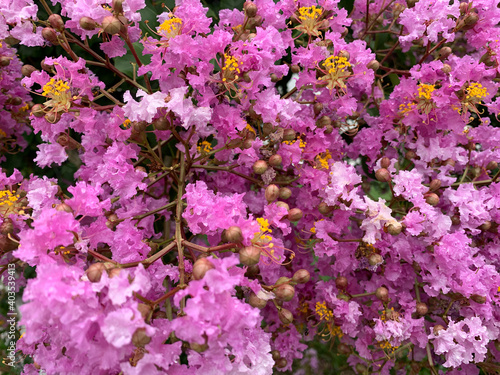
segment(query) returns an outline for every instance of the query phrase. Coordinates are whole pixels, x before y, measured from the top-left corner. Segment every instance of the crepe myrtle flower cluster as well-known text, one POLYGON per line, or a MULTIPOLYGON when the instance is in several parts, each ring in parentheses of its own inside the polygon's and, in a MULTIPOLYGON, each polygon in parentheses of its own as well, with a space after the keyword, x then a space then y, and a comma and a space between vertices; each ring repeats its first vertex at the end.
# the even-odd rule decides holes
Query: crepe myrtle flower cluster
POLYGON ((319 359, 318 342, 344 361, 342 366, 360 374, 419 373, 479 374, 500 372, 500 136, 499 1, 356 0, 350 13, 335 0, 247 0, 242 9, 222 9, 213 21, 199 0, 178 0, 173 10, 164 7, 154 23, 143 20, 145 0, 96 0, 0 1, 0 146, 3 154, 25 148, 22 133, 37 132, 42 138, 34 161, 39 167, 58 169, 67 162, 78 166, 71 182, 45 176, 0 172, 0 273, 16 265, 18 291, 22 293, 16 362, 24 374, 158 374, 270 374, 276 371, 330 371, 334 363, 319 359), (28 47, 58 45, 63 55, 46 57, 39 66, 23 64, 16 55, 16 44, 28 47), (134 61, 130 75, 119 63, 125 54, 134 61), (34 267, 36 274, 25 280, 23 270, 34 267))

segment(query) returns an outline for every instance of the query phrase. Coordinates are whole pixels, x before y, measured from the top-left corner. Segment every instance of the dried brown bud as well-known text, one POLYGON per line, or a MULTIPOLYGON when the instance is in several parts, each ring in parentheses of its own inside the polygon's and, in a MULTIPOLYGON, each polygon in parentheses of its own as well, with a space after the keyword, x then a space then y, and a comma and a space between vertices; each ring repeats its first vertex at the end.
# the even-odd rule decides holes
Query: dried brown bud
POLYGON ((470 298, 473 301, 479 304, 484 304, 486 302, 486 298, 487 297, 476 294, 472 294, 470 298))
POLYGON ((338 276, 335 281, 336 287, 340 290, 344 290, 347 288, 348 284, 348 282, 347 278, 343 276, 338 276))
POLYGON ((313 105, 313 109, 315 116, 318 116, 321 111, 322 111, 324 106, 323 105, 322 103, 318 102, 317 102, 313 105))
POLYGON ((42 33, 41 34, 44 39, 55 45, 57 45, 59 44, 58 39, 56 32, 53 28, 49 27, 46 27, 42 29, 42 33))
POLYGON ((288 364, 286 358, 281 357, 283 358, 279 358, 276 362, 275 360, 275 366, 278 368, 285 368, 288 364))
POLYGON ((268 136, 270 133, 274 131, 274 127, 271 123, 267 122, 263 124, 262 131, 264 135, 264 136, 268 136))
POLYGON ((331 118, 328 116, 323 116, 316 121, 316 126, 320 128, 323 128, 327 126, 332 124, 331 118))
POLYGON ((246 1, 243 6, 243 8, 247 17, 252 18, 250 17, 255 17, 257 14, 258 9, 256 5, 251 1, 246 1))
POLYGON ((239 257, 240 263, 246 266, 252 266, 258 264, 260 260, 261 249, 259 247, 251 245, 243 248, 239 250, 239 257))
POLYGON ((253 169, 254 173, 261 175, 265 173, 267 171, 268 167, 268 165, 266 161, 262 160, 257 160, 253 165, 253 169))
POLYGON ((383 157, 381 160, 380 164, 382 168, 388 168, 390 165, 390 159, 387 157, 383 157))
POLYGON ((441 69, 442 72, 446 74, 450 73, 452 70, 451 66, 448 64, 443 64, 442 68, 441 69))
POLYGON ((487 170, 492 171, 498 168, 498 163, 495 161, 491 161, 487 164, 486 168, 487 170))
POLYGON ((376 60, 372 60, 367 64, 367 68, 373 70, 373 71, 377 71, 380 67, 380 63, 376 60))
POLYGON ((100 281, 102 274, 105 270, 106 269, 104 264, 102 263, 95 263, 90 265, 86 272, 89 281, 94 283, 100 281))
POLYGON ((21 71, 22 75, 26 77, 30 77, 33 72, 37 71, 37 70, 34 66, 27 64, 25 64, 21 69, 21 71))
POLYGON ((292 73, 299 73, 301 70, 299 66, 300 65, 293 64, 295 65, 291 65, 291 69, 292 73))
POLYGON ((435 325, 433 328, 433 331, 434 335, 437 335, 439 331, 446 329, 441 325, 437 324, 439 325, 435 325))
POLYGON ((134 346, 139 347, 143 347, 147 345, 151 340, 151 339, 146 333, 146 329, 144 328, 137 328, 132 337, 132 342, 134 346))
POLYGON ((375 296, 380 300, 384 302, 387 302, 389 299, 389 293, 387 288, 383 287, 380 287, 376 289, 375 296))
POLYGON ((295 140, 296 136, 296 132, 292 129, 285 129, 283 133, 283 140, 286 141, 291 141, 295 140))
POLYGON ((491 221, 485 221, 480 227, 479 225, 479 229, 485 232, 489 230, 492 226, 492 225, 491 221))
POLYGON ((277 200, 279 196, 279 188, 277 185, 271 184, 265 190, 265 198, 269 204, 277 200))
POLYGON ((273 360, 276 361, 281 358, 281 355, 279 351, 277 350, 272 350, 271 353, 273 360))
POLYGON ((299 284, 304 284, 310 281, 311 276, 309 271, 305 269, 298 269, 294 274, 291 280, 299 284))
POLYGON ((256 17, 249 18, 249 20, 247 24, 247 28, 249 29, 253 29, 258 26, 259 26, 263 23, 263 19, 262 16, 258 15, 254 16, 256 17))
POLYGON ((108 16, 103 19, 102 23, 102 27, 103 31, 107 33, 112 35, 117 34, 121 31, 123 25, 122 24, 118 18, 114 16, 108 16))
POLYGON ((292 192, 290 188, 284 187, 279 189, 279 198, 284 200, 288 199, 292 196, 292 192))
POLYGON ((429 189, 431 191, 438 191, 436 190, 440 189, 442 183, 440 179, 434 179, 430 182, 429 189))
POLYGON ((248 302, 252 307, 257 307, 255 308, 263 309, 267 304, 267 300, 262 299, 258 297, 255 293, 252 292, 249 297, 248 302))
POLYGON ((451 217, 452 225, 460 225, 461 222, 460 217, 459 215, 454 215, 452 216, 451 217))
POLYGON ((416 311, 418 315, 423 316, 427 314, 428 312, 428 308, 427 304, 426 304, 422 302, 417 302, 416 307, 416 311))
POLYGON ((64 22, 62 19, 60 15, 54 13, 49 16, 48 20, 51 26, 56 30, 60 32, 61 32, 64 30, 65 26, 64 22))
POLYGON ((442 47, 439 51, 439 55, 440 59, 445 59, 449 57, 452 53, 452 49, 450 47, 446 46, 444 47, 442 47))
POLYGON ((142 316, 144 320, 147 320, 149 317, 152 311, 152 310, 151 306, 148 305, 143 303, 139 303, 137 307, 142 316))
POLYGON ((373 254, 372 253, 368 259, 370 265, 373 266, 380 264, 383 262, 383 259, 381 255, 376 253, 373 254))
POLYGON ((89 17, 83 16, 85 17, 80 18, 79 23, 80 27, 85 30, 90 31, 95 29, 98 25, 96 22, 96 21, 89 17))
POLYGON ((205 258, 199 258, 193 265, 192 273, 193 277, 195 280, 199 280, 203 278, 208 271, 215 268, 213 264, 211 263, 209 259, 205 258))
POLYGON ((65 204, 64 202, 59 204, 55 207, 57 211, 62 211, 70 213, 73 213, 73 209, 66 203, 65 204))
POLYGON ((293 222, 300 220, 303 216, 304 215, 302 210, 298 208, 293 208, 289 210, 288 215, 288 220, 292 221, 293 222))
POLYGON ((242 231, 241 231, 240 227, 236 226, 230 226, 229 228, 225 230, 225 237, 228 242, 233 243, 240 243, 243 239, 242 231))
POLYGON ((416 159, 417 157, 416 152, 412 150, 408 150, 406 153, 405 158, 409 160, 416 159))
POLYGON ((375 172, 375 176, 378 181, 383 182, 388 182, 392 179, 391 178, 389 171, 385 168, 380 168, 375 172))
POLYGON ((388 233, 392 235, 399 235, 402 231, 402 224, 396 221, 388 224, 385 227, 388 233))
POLYGON ((433 206, 437 206, 439 203, 439 197, 438 195, 434 193, 432 193, 424 195, 426 201, 429 205, 433 206))
POLYGON ((289 210, 289 206, 286 202, 279 201, 275 203, 278 207, 282 207, 286 209, 288 212, 289 210))
POLYGON ((281 309, 279 312, 279 318, 282 323, 286 325, 289 324, 291 324, 293 321, 293 315, 288 309, 282 308, 281 309))
POLYGON ((273 155, 269 158, 269 165, 274 166, 272 167, 277 167, 281 165, 282 161, 282 156, 277 154, 273 155))
POLYGON ((325 202, 321 202, 318 206, 318 210, 321 214, 326 215, 330 214, 334 209, 334 208, 326 204, 325 202))
POLYGON ((0 59, 0 65, 1 67, 5 67, 9 65, 12 59, 11 57, 5 56, 1 56, 0 59))
POLYGON ((156 130, 162 130, 160 131, 167 130, 170 128, 170 124, 166 117, 167 116, 163 116, 159 118, 158 118, 153 121, 153 125, 156 130))
POLYGON ((277 299, 287 302, 293 299, 295 292, 295 291, 294 287, 289 284, 282 284, 277 287, 277 288, 273 289, 274 294, 275 294, 277 299))
POLYGON ((452 166, 453 167, 454 167, 456 163, 454 159, 450 158, 447 159, 442 162, 442 164, 443 166, 448 165, 452 166))

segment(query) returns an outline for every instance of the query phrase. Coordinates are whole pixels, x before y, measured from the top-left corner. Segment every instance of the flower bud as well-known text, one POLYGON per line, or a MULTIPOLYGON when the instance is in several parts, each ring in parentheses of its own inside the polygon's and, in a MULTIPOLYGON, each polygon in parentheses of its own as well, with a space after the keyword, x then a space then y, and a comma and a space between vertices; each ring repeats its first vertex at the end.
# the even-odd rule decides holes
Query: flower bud
POLYGON ((491 221, 485 221, 481 226, 480 224, 479 229, 485 232, 489 230, 490 229, 492 225, 491 221))
POLYGON ((60 32, 64 31, 65 26, 64 22, 59 14, 55 14, 55 13, 49 16, 48 20, 51 26, 56 30, 60 32))
POLYGON ((454 159, 450 158, 447 159, 442 162, 443 167, 444 166, 449 165, 453 167, 454 167, 456 163, 454 159))
POLYGON ((350 55, 348 51, 344 50, 340 50, 342 51, 339 51, 338 55, 339 57, 343 57, 347 59, 348 60, 350 59, 350 55))
POLYGON ((21 105, 23 102, 22 98, 17 96, 9 98, 6 102, 6 104, 10 105, 15 106, 21 105))
POLYGON ((472 294, 470 298, 473 301, 479 304, 484 304, 486 302, 486 298, 487 297, 476 294, 472 294))
POLYGON ((321 118, 316 121, 316 126, 319 128, 323 128, 327 126, 332 124, 331 118, 328 116, 322 116, 321 118))
POLYGON ((53 111, 48 113, 44 116, 46 121, 52 124, 54 124, 58 122, 61 118, 61 114, 57 112, 53 112, 53 111))
POLYGON ((471 28, 478 22, 479 18, 478 14, 474 12, 470 12, 464 19, 464 23, 469 27, 467 28, 471 28))
POLYGON ((417 157, 416 152, 412 150, 408 150, 405 155, 405 158, 408 160, 416 159, 417 157))
POLYGON ((429 188, 430 191, 437 191, 441 186, 441 180, 437 179, 433 179, 430 183, 429 188))
POLYGON ((277 350, 272 350, 271 352, 272 358, 275 362, 276 361, 281 358, 281 355, 279 351, 277 350))
POLYGON ((282 207, 286 209, 288 212, 289 210, 289 206, 286 202, 279 201, 275 203, 278 207, 282 207))
POLYGON ((1 56, 0 59, 0 65, 1 67, 5 67, 9 65, 10 65, 11 59, 13 58, 6 56, 1 56))
POLYGON ((95 263, 90 265, 86 272, 88 278, 90 282, 94 283, 100 281, 102 274, 105 270, 105 265, 102 263, 95 263))
POLYGON ((42 33, 41 34, 44 39, 55 45, 57 45, 59 44, 57 35, 54 29, 50 27, 46 27, 42 29, 42 33))
POLYGON ((226 230, 225 235, 228 242, 233 243, 240 243, 243 239, 242 231, 241 231, 240 227, 236 226, 231 226, 227 229, 226 230))
POLYGON ((257 14, 258 9, 256 5, 251 1, 246 1, 243 6, 243 8, 247 17, 252 18, 250 17, 255 17, 257 14))
POLYGON ((272 167, 277 167, 281 165, 282 161, 282 156, 277 154, 273 155, 269 158, 269 165, 274 166, 272 167))
POLYGON ((22 66, 21 71, 22 75, 26 77, 30 77, 33 72, 37 71, 37 70, 34 66, 27 64, 26 64, 22 66))
POLYGON ((265 173, 266 172, 268 168, 268 164, 263 160, 257 160, 253 165, 253 169, 254 173, 261 175, 265 173))
POLYGON ((498 163, 495 161, 491 161, 487 164, 486 168, 487 170, 492 171, 498 168, 498 163))
POLYGON ((114 268, 110 270, 109 269, 108 274, 109 278, 114 278, 114 277, 119 275, 121 273, 121 269, 119 268, 114 268))
POLYGON ((338 276, 335 281, 336 287, 340 290, 345 290, 348 285, 348 281, 346 277, 342 276, 338 276))
POLYGON ((391 223, 385 226, 385 228, 389 234, 394 235, 399 235, 402 231, 402 224, 396 221, 395 222, 391 222, 391 223))
POLYGON ((62 211, 70 213, 73 213, 73 209, 67 204, 63 202, 59 204, 55 207, 56 209, 56 211, 62 211))
POLYGON ((119 13, 123 13, 123 0, 113 0, 112 5, 112 7, 115 12, 116 13, 121 14, 119 13))
POLYGON ((298 208, 293 208, 289 210, 288 215, 288 220, 295 222, 301 219, 303 216, 304 215, 302 210, 298 208))
POLYGON ((170 128, 170 124, 166 117, 167 116, 163 116, 158 118, 153 121, 153 125, 156 130, 160 130, 162 131, 167 130, 170 128))
POLYGON ((416 307, 416 311, 418 315, 423 316, 427 314, 428 312, 428 308, 427 304, 426 304, 422 302, 417 302, 416 307))
POLYGON ((390 165, 390 159, 387 157, 383 157, 381 160, 380 164, 382 168, 388 168, 390 165))
POLYGON ((460 225, 461 223, 460 216, 458 215, 454 215, 452 216, 451 217, 452 225, 460 225))
POLYGON ((296 74, 300 72, 301 70, 299 66, 300 65, 293 64, 295 65, 291 65, 290 70, 291 68, 292 73, 295 73, 296 74))
POLYGON ((12 219, 8 218, 5 218, 3 222, 0 226, 0 233, 4 235, 11 234, 12 234, 14 230, 13 223, 12 219))
POLYGON ((446 46, 444 47, 442 47, 439 51, 439 55, 440 59, 444 59, 443 60, 449 57, 452 53, 452 49, 450 47, 446 46))
POLYGON ((375 296, 380 300, 384 302, 388 302, 389 298, 389 293, 387 288, 383 287, 380 287, 376 289, 375 296))
POLYGON ((432 206, 437 206, 439 203, 439 197, 438 195, 434 193, 429 193, 431 194, 427 194, 424 196, 427 203, 432 206))
POLYGON ((274 295, 275 294, 277 299, 287 302, 292 300, 294 296, 295 292, 295 291, 294 287, 289 284, 282 284, 274 289, 273 288, 274 295))
POLYGON ((137 307, 142 316, 144 320, 147 320, 149 317, 152 311, 152 310, 151 306, 148 305, 143 303, 139 303, 137 307))
POLYGON ((249 29, 253 29, 258 26, 259 26, 263 23, 263 19, 262 16, 258 15, 257 15, 254 17, 249 18, 249 20, 247 24, 247 28, 249 29))
POLYGON ((310 281, 311 276, 309 271, 305 269, 298 269, 294 274, 291 280, 299 284, 304 284, 310 281))
POLYGON ((103 31, 111 35, 118 34, 122 28, 122 24, 118 18, 114 16, 108 16, 103 19, 102 23, 102 27, 103 31))
POLYGON ((324 107, 322 103, 318 102, 317 102, 313 105, 313 109, 315 116, 318 116, 321 111, 322 111, 324 107))
POLYGON ((289 199, 292 195, 292 190, 286 187, 282 187, 284 188, 280 188, 279 193, 279 198, 284 200, 289 199))
POLYGON ((373 71, 377 71, 380 67, 380 63, 375 59, 373 60, 372 60, 367 64, 367 68, 373 70, 373 71))
POLYGON ((269 204, 277 200, 279 196, 279 188, 277 185, 271 184, 265 190, 265 198, 269 204))
POLYGON ((240 263, 246 266, 252 266, 258 264, 260 260, 261 249, 259 247, 251 245, 252 246, 247 246, 239 250, 239 257, 240 263))
POLYGON ((249 278, 253 278, 260 274, 260 268, 257 263, 257 265, 251 266, 248 267, 245 273, 245 276, 249 278))
POLYGON ((441 69, 442 72, 446 74, 450 73, 452 70, 451 66, 448 64, 443 64, 442 68, 441 69))
POLYGON ((266 122, 264 123, 263 124, 262 131, 264 135, 265 137, 274 131, 274 127, 271 123, 267 122, 266 122))
POLYGON ((81 18, 80 17, 79 23, 80 27, 85 30, 90 31, 95 29, 98 25, 97 25, 96 21, 89 17, 85 16, 81 18))
POLYGON ((461 14, 465 14, 468 10, 469 6, 469 3, 462 2, 459 7, 461 14))
POLYGON ((286 325, 291 324, 293 321, 293 314, 288 309, 282 308, 281 309, 279 312, 279 318, 282 323, 286 325))
POLYGON ((132 337, 132 342, 134 346, 139 347, 143 347, 147 345, 151 340, 151 339, 146 333, 146 329, 144 328, 137 328, 132 337))
POLYGON ((438 332, 445 329, 443 326, 438 324, 433 327, 433 331, 434 335, 438 335, 438 332))
POLYGON ((388 182, 392 179, 391 178, 389 171, 385 168, 380 168, 375 172, 375 176, 378 181, 383 182, 388 182))
POLYGON ((318 206, 318 210, 321 214, 326 215, 330 214, 334 209, 334 208, 326 204, 325 202, 321 202, 318 206))
POLYGON ((262 309, 267 305, 267 301, 258 297, 255 293, 252 292, 249 297, 248 302, 250 305, 251 306, 257 308, 262 309))
POLYGON ((295 140, 296 136, 296 132, 292 129, 285 129, 283 133, 283 140, 286 141, 291 141, 295 140))
POLYGON ((203 278, 208 271, 215 268, 213 264, 206 258, 199 258, 193 265, 192 273, 193 277, 195 280, 199 280, 203 278))
POLYGON ((376 253, 373 254, 372 253, 368 259, 370 265, 373 266, 380 264, 383 262, 383 259, 381 255, 376 253))

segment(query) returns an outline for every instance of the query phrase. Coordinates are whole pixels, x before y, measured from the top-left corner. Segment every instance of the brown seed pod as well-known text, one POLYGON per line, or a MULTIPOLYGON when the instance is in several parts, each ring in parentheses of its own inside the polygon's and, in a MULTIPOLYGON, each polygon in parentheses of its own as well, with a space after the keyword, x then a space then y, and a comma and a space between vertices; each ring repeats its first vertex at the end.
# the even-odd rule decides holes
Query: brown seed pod
POLYGON ((240 227, 236 226, 232 226, 225 230, 225 237, 229 243, 240 243, 243 239, 243 235, 241 230, 240 227))
POLYGON ((291 210, 290 208, 288 215, 288 219, 293 222, 300 220, 303 216, 304 215, 302 210, 298 208, 292 208, 291 210))
POLYGON ((132 342, 134 346, 139 347, 143 347, 147 345, 151 340, 151 339, 146 333, 146 329, 144 328, 137 328, 132 337, 132 342))

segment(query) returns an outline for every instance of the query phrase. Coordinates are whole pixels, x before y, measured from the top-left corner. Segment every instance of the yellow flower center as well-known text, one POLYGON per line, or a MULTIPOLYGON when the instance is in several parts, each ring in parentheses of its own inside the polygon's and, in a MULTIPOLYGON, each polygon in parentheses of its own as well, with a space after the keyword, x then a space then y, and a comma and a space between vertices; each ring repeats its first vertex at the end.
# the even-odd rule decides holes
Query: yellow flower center
POLYGON ((210 142, 206 141, 202 141, 197 147, 198 152, 203 153, 208 153, 212 150, 212 146, 210 142))
POLYGON ((431 99, 431 95, 435 90, 435 85, 425 84, 420 83, 418 89, 418 95, 420 99, 430 100, 431 99))
POLYGON ((179 35, 181 27, 182 27, 182 20, 176 16, 172 16, 170 19, 166 19, 159 27, 159 33, 166 37, 170 37, 169 38, 174 36, 179 35))
POLYGON ((243 63, 238 61, 235 57, 225 53, 224 56, 224 65, 222 68, 223 73, 223 77, 222 81, 225 82, 229 79, 231 81, 236 80, 240 77, 237 75, 242 73, 239 66, 243 64, 243 63))
POLYGON ((322 13, 322 9, 315 7, 317 6, 312 6, 310 7, 303 7, 299 8, 299 19, 303 21, 316 20, 320 17, 322 13))
POLYGON ((266 243, 269 248, 271 248, 275 245, 270 241, 272 241, 272 237, 268 234, 273 232, 272 231, 269 227, 270 226, 268 220, 263 218, 257 218, 256 220, 260 226, 260 231, 255 233, 256 241, 266 243))
POLYGON ((14 194, 9 190, 3 190, 1 191, 0 192, 0 206, 4 206, 5 205, 10 207, 14 205, 14 204, 19 198, 20 197, 14 194))
POLYGON ((51 98, 56 98, 61 96, 67 92, 70 88, 67 82, 63 80, 60 79, 56 80, 52 77, 49 82, 44 85, 42 89, 43 89, 42 95, 51 98))
POLYGON ((466 99, 471 100, 481 101, 483 99, 488 95, 487 88, 483 87, 480 83, 474 82, 471 82, 466 90, 466 99))
POLYGON ((332 159, 332 157, 328 150, 325 150, 327 151, 323 153, 318 155, 317 156, 316 158, 318 162, 320 167, 325 169, 329 169, 329 165, 328 160, 332 159))
POLYGON ((341 72, 345 72, 348 67, 351 67, 351 65, 348 61, 346 57, 338 56, 330 56, 325 60, 324 64, 327 69, 328 69, 328 73, 331 75, 337 75, 337 73, 341 72))
POLYGON ((315 313, 319 316, 320 320, 331 321, 333 318, 333 311, 327 308, 326 303, 325 301, 321 302, 316 302, 315 313))

